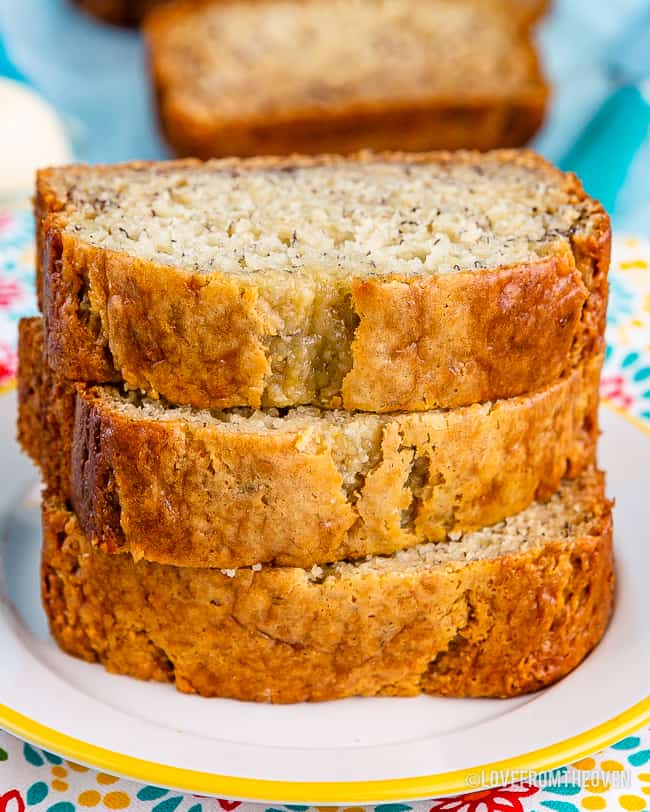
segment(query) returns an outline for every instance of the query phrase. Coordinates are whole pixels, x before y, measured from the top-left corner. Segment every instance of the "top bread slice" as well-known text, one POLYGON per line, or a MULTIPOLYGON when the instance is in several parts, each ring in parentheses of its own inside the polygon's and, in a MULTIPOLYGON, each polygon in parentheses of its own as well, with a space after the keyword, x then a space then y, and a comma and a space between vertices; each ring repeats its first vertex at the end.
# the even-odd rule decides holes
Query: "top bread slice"
POLYGON ((527 393, 551 383, 602 348, 610 248, 610 221, 601 206, 585 194, 579 182, 529 152, 497 151, 492 153, 362 154, 357 156, 126 164, 112 167, 73 166, 43 171, 38 174, 36 205, 42 295, 48 361, 56 373, 74 381, 120 382, 149 395, 200 408, 316 406, 380 412, 454 407, 527 393))
POLYGON ((206 158, 219 156, 332 152, 347 153, 363 148, 414 150, 513 147, 526 144, 542 123, 548 93, 527 27, 521 24, 527 15, 512 12, 519 4, 497 0, 260 0, 232 2, 187 0, 162 7, 150 15, 144 24, 161 122, 168 141, 178 154, 206 158))

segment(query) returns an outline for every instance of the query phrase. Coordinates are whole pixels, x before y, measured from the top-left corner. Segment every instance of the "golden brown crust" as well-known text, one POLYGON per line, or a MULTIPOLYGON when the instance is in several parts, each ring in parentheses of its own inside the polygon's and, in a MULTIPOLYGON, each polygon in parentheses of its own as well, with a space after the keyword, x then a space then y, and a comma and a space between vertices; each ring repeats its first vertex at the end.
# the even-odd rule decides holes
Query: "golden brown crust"
POLYGON ((18 357, 18 409, 17 428, 18 440, 24 450, 41 470, 42 477, 48 488, 58 494, 69 495, 71 476, 71 453, 73 436, 75 401, 75 390, 72 384, 52 374, 45 362, 42 319, 38 318, 21 319, 19 326, 18 357))
MULTIPOLYGON (((588 198, 574 175, 563 176, 534 154, 505 152, 499 158, 553 173, 585 215, 570 240, 572 249, 526 265, 435 276, 402 278, 389 276, 354 283, 352 307, 359 323, 351 343, 352 367, 337 396, 310 398, 316 405, 379 412, 453 407, 491 399, 516 396, 551 383, 582 360, 602 350, 611 235, 608 217, 600 205, 588 198), (442 317, 451 302, 455 318, 442 317)), ((86 245, 66 231, 66 201, 60 199, 51 170, 38 176, 36 206, 48 358, 52 366, 68 379, 98 382, 121 380, 152 395, 201 408, 298 404, 277 403, 266 389, 273 361, 269 343, 272 330, 255 278, 193 273, 86 245)), ((253 159, 243 166, 267 167, 329 165, 341 160, 330 156, 313 158, 253 159)), ((389 161, 478 161, 475 153, 412 155, 380 156, 389 161)), ((359 160, 374 160, 374 156, 364 153, 359 160)), ((190 161, 169 166, 195 166, 190 161)))
POLYGON ((538 92, 507 103, 460 104, 438 101, 427 106, 413 104, 409 106, 377 109, 349 109, 309 115, 305 113, 282 119, 262 118, 223 123, 215 120, 197 119, 183 98, 169 96, 160 78, 159 60, 151 44, 151 63, 156 92, 160 125, 166 140, 178 156, 195 156, 202 159, 232 155, 244 156, 324 153, 351 154, 361 149, 414 151, 472 149, 487 151, 491 149, 523 146, 530 141, 543 124, 548 96, 547 88, 541 86, 538 92))
POLYGON ((393 567, 360 571, 353 567, 315 579, 304 570, 285 568, 241 569, 231 578, 217 570, 182 569, 133 560, 127 555, 109 556, 93 548, 81 532, 75 517, 56 502, 46 503, 44 512, 43 599, 53 635, 65 652, 102 663, 108 670, 141 678, 173 681, 179 690, 203 695, 272 702, 320 701, 354 695, 412 695, 422 692, 452 696, 512 696, 538 689, 561 678, 578 664, 602 637, 611 611, 613 583, 610 504, 604 499, 602 477, 592 477, 583 500, 585 511, 595 514, 589 530, 571 539, 550 537, 531 550, 465 563, 429 564, 406 572, 393 567))
MULTIPOLYGON (((397 102, 362 101, 334 104, 329 108, 308 105, 283 113, 263 111, 258 116, 222 117, 217 99, 209 116, 192 103, 191 88, 179 87, 174 51, 167 47, 167 33, 189 14, 195 14, 197 5, 214 5, 214 0, 186 0, 157 10, 146 19, 144 32, 148 48, 150 68, 161 127, 169 144, 178 155, 207 158, 236 155, 240 156, 332 153, 347 154, 363 149, 413 151, 472 149, 483 150, 523 146, 534 136, 543 123, 549 92, 540 68, 539 60, 527 29, 543 11, 543 3, 531 2, 516 10, 515 18, 521 23, 519 32, 513 27, 513 37, 518 37, 527 66, 529 79, 525 87, 510 97, 475 97, 470 100, 437 97, 397 102)), ((511 7, 520 4, 508 3, 508 16, 514 13, 511 7)))
POLYGON ((46 403, 41 462, 49 489, 70 497, 84 533, 107 552, 129 551, 136 558, 181 566, 241 567, 261 562, 300 566, 391 552, 493 524, 554 493, 563 477, 575 477, 594 459, 597 434, 598 383, 602 357, 596 357, 553 386, 515 399, 443 412, 402 414, 381 418, 374 461, 368 465, 349 463, 356 472, 356 488, 347 491, 335 453, 325 444, 310 441, 318 433, 331 431, 314 416, 305 427, 268 430, 254 427, 234 432, 216 421, 190 420, 184 415, 161 421, 134 407, 126 411, 100 387, 64 387, 47 369, 43 375, 36 334, 42 335, 40 321, 35 319, 21 328, 21 385, 19 410, 24 444, 29 449, 31 436, 41 434, 36 410, 46 403), (35 346, 31 369, 26 355, 35 346))
POLYGON ((375 277, 353 283, 353 306, 360 319, 352 346, 353 366, 343 383, 343 403, 352 403, 356 409, 390 411, 397 409, 429 409, 437 406, 443 391, 447 408, 528 391, 559 378, 566 369, 587 291, 570 255, 552 257, 544 262, 476 273, 470 272, 424 277, 416 281, 385 281, 375 277), (540 367, 544 370, 540 383, 540 367))
POLYGON ((45 407, 42 399, 45 394, 43 376, 45 369, 43 363, 43 338, 40 318, 20 319, 18 330, 18 367, 17 382, 18 398, 17 439, 23 449, 37 466, 41 466, 43 458, 43 433, 42 424, 45 407))

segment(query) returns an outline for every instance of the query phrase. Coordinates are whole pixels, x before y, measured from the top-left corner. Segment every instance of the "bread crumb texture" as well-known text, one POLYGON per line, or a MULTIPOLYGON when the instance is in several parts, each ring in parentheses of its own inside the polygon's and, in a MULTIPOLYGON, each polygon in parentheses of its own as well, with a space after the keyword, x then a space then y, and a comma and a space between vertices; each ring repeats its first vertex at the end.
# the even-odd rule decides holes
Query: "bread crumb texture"
POLYGON ((525 164, 502 165, 488 158, 481 161, 432 164, 422 163, 351 162, 325 166, 285 166, 278 168, 197 167, 178 170, 117 169, 111 174, 66 170, 61 189, 70 211, 65 231, 96 247, 120 251, 139 258, 202 273, 218 271, 238 276, 268 271, 307 274, 314 282, 348 284, 351 277, 436 274, 531 262, 551 254, 575 232, 584 213, 553 175, 546 175, 525 164))

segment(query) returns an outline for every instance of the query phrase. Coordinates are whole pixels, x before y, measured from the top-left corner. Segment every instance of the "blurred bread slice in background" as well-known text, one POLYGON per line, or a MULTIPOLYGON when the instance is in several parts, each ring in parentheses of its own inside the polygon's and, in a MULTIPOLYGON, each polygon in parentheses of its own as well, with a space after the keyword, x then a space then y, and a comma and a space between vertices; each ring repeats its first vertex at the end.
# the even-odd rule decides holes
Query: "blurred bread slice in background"
POLYGON ((529 29, 503 0, 281 0, 237 2, 184 0, 161 7, 148 16, 144 27, 162 130, 175 153, 207 158, 212 156, 335 152, 349 153, 363 148, 420 151, 439 149, 518 147, 530 140, 543 122, 548 94, 529 29))

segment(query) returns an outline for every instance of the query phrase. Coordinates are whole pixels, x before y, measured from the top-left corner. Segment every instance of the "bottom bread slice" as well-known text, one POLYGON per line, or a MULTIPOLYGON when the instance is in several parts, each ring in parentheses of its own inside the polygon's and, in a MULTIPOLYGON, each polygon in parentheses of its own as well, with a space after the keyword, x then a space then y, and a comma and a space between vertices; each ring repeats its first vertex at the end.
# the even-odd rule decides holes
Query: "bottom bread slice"
POLYGON ((109 555, 93 547, 80 530, 76 518, 63 504, 49 501, 44 505, 43 598, 53 635, 64 651, 87 660, 100 662, 110 671, 140 678, 174 682, 179 690, 203 695, 281 703, 339 698, 354 695, 412 695, 422 692, 452 696, 513 696, 546 686, 572 670, 601 639, 611 613, 613 586, 610 503, 605 499, 603 475, 593 469, 574 481, 566 481, 548 503, 536 503, 505 522, 445 543, 425 544, 388 556, 374 556, 357 563, 342 562, 310 569, 257 566, 235 570, 177 568, 133 559, 127 554, 109 555))

